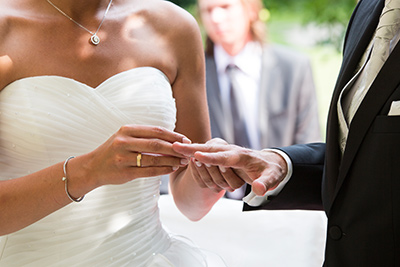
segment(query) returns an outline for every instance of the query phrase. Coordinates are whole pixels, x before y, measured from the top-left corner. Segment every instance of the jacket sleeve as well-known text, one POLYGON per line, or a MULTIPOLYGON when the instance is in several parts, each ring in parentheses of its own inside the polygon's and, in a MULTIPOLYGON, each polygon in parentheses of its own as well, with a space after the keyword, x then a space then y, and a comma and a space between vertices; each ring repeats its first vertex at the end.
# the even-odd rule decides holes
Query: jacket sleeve
MULTIPOLYGON (((287 147, 278 148, 287 154, 291 160, 293 165, 293 174, 289 181, 278 195, 273 197, 269 197, 269 202, 257 207, 252 207, 246 204, 245 204, 243 209, 246 211, 263 209, 270 210, 285 210, 294 209, 317 210, 322 210, 321 189, 325 155, 325 143, 312 143, 308 144, 295 145, 287 147)), ((247 191, 250 191, 250 186, 248 186, 247 191)))

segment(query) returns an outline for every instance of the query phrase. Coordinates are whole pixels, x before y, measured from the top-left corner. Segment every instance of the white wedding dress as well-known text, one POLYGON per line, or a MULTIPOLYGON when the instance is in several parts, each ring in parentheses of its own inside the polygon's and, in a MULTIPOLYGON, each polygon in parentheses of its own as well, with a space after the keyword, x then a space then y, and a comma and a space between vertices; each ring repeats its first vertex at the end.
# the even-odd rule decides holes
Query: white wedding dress
MULTIPOLYGON (((64 160, 70 156, 86 153, 93 150, 105 141, 123 125, 128 124, 155 125, 173 129, 175 125, 176 109, 171 87, 167 78, 160 70, 150 67, 140 67, 120 73, 110 78, 97 87, 93 88, 72 79, 56 76, 39 76, 18 80, 5 87, 0 93, 0 181, 23 176, 64 160)), ((160 177, 137 179, 126 184, 105 186, 88 193, 81 203, 72 203, 24 229, 0 238, 0 266, 163 266, 207 266, 202 252, 190 244, 167 234, 160 223, 158 206, 160 177)))

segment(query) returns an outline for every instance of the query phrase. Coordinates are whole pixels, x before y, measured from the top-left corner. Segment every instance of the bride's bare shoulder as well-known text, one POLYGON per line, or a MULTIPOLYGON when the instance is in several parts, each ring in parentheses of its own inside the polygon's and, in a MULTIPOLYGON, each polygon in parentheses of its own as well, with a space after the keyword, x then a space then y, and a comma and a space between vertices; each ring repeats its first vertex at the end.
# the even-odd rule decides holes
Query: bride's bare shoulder
POLYGON ((1 36, 0 41, 0 52, 2 49, 2 45, 8 38, 9 34, 12 30, 13 26, 18 19, 19 17, 23 19, 23 15, 22 13, 16 6, 13 2, 14 1, 0 0, 0 36, 1 36))
POLYGON ((18 12, 17 11, 12 3, 12 1, 0 0, 0 6, 2 7, 0 10, 0 36, 4 36, 5 31, 9 28, 9 24, 14 16, 16 16, 18 12))
POLYGON ((145 23, 151 26, 158 31, 165 33, 171 32, 174 33, 180 33, 187 30, 196 28, 198 25, 196 21, 192 15, 184 9, 176 5, 169 1, 161 0, 148 0, 144 1, 134 1, 130 2, 131 6, 135 6, 135 10, 134 15, 142 18, 145 23), (135 4, 135 2, 139 3, 141 4, 135 4))
POLYGON ((22 23, 29 23, 29 21, 35 17, 39 17, 41 14, 36 14, 34 10, 35 10, 32 6, 32 2, 24 0, 15 0, 11 1, 5 0, 0 0, 0 7, 1 5, 0 14, 0 36, 2 36, 1 40, 5 40, 5 38, 9 32, 13 30, 13 28, 19 25, 22 26, 22 23))
POLYGON ((30 10, 29 5, 30 5, 29 1, 19 0, 7 1, 9 0, 0 0, 0 7, 1 5, 0 14, 0 19, 2 20, 25 15, 30 10))
POLYGON ((11 80, 14 78, 12 69, 14 65, 13 56, 15 56, 16 48, 24 41, 19 38, 22 35, 14 34, 25 30, 32 20, 40 17, 40 13, 35 15, 35 10, 32 5, 33 2, 29 0, 15 0, 11 1, 5 0, 0 0, 0 41, 0 90, 11 80))
POLYGON ((180 25, 184 27, 190 26, 189 27, 197 26, 197 23, 193 16, 187 11, 184 9, 168 1, 159 1, 155 0, 154 2, 157 2, 157 9, 154 9, 157 11, 156 15, 162 20, 164 21, 164 25, 169 25, 175 27, 179 27, 179 24, 180 25))

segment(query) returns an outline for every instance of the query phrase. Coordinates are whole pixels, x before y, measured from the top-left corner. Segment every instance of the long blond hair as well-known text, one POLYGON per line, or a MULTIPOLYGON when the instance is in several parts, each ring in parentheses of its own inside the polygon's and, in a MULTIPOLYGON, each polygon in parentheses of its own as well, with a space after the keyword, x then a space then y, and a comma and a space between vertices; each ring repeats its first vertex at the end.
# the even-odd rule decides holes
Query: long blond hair
MULTIPOLYGON (((250 26, 250 32, 253 40, 258 42, 262 44, 262 43, 266 42, 266 26, 265 21, 264 21, 260 18, 260 14, 261 12, 264 8, 262 0, 241 0, 242 4, 243 4, 244 8, 248 9, 248 12, 254 14, 254 19, 251 21, 250 26)), ((206 39, 206 54, 209 55, 213 55, 214 45, 214 44, 211 39, 207 36, 206 39)))

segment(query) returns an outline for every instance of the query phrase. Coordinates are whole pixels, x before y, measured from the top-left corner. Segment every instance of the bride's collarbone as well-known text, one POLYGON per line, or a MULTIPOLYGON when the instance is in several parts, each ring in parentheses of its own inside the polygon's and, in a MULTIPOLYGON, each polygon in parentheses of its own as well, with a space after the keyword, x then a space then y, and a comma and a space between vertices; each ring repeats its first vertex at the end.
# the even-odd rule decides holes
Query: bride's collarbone
POLYGON ((12 64, 8 64, 7 71, 1 71, 0 75, 7 74, 8 79, 5 83, 3 87, 9 83, 22 78, 37 76, 52 75, 61 76, 74 79, 91 86, 95 87, 103 81, 116 74, 131 69, 147 66, 157 68, 166 74, 170 81, 174 81, 176 74, 177 66, 173 64, 165 64, 165 62, 175 62, 168 51, 156 44, 151 47, 142 43, 132 45, 128 42, 111 38, 106 38, 97 46, 89 43, 90 35, 79 35, 80 40, 71 40, 72 36, 66 37, 58 36, 53 38, 43 36, 39 37, 31 42, 23 42, 18 44, 18 47, 8 45, 0 47, 2 51, 6 54, 12 64))

